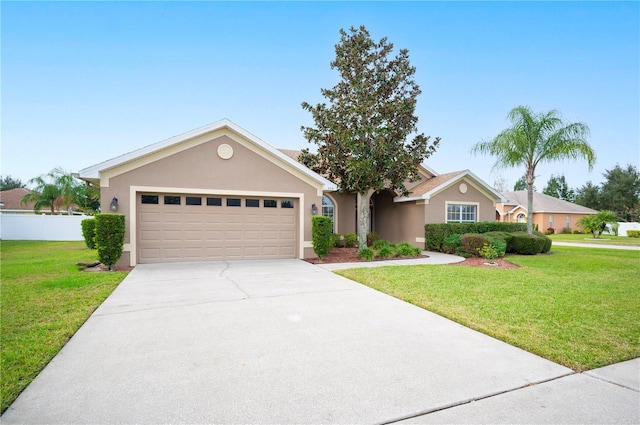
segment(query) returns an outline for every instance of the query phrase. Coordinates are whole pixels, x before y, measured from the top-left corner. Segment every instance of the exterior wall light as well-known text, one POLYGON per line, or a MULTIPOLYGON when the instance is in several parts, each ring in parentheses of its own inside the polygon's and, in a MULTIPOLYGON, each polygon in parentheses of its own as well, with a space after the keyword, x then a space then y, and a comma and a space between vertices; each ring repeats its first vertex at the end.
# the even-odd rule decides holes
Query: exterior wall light
POLYGON ((118 199, 115 197, 114 196, 110 204, 110 210, 114 212, 118 210, 118 199))
POLYGON ((318 213, 318 208, 315 203, 313 205, 312 203, 311 209, 312 215, 317 215, 318 213))

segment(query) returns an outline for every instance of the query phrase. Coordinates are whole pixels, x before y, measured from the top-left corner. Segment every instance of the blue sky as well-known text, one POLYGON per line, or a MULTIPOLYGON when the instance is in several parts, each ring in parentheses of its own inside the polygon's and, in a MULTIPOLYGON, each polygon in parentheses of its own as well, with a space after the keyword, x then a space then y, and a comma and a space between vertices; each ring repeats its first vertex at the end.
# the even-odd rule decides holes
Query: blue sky
POLYGON ((590 173, 585 162, 559 163, 539 167, 536 187, 541 191, 551 174, 564 174, 573 188, 589 180, 600 184, 604 170, 640 162, 640 2, 115 2, 1 2, 2 124, 1 174, 27 180, 59 166, 74 172, 102 161, 227 117, 275 147, 297 149, 309 146, 299 127, 313 124, 309 113, 302 110, 301 102, 321 102, 320 89, 332 87, 339 77, 330 67, 340 28, 365 25, 375 40, 386 37, 398 48, 407 48, 422 92, 417 109, 419 131, 442 138, 440 149, 425 163, 441 173, 467 168, 491 185, 500 176, 513 186, 523 169, 492 171, 493 158, 472 156, 468 150, 478 141, 489 139, 508 126, 506 112, 518 105, 528 105, 536 111, 558 109, 566 121, 584 121, 591 129, 590 141, 599 159, 590 173))

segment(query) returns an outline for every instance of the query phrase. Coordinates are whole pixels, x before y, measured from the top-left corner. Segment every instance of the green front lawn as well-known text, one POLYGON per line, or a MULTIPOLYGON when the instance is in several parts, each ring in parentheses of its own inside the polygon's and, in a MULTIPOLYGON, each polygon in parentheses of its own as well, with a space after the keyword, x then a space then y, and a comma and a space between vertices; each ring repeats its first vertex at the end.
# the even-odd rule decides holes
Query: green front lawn
POLYGON ((520 269, 492 269, 451 265, 369 268, 344 270, 337 273, 378 290, 436 313, 484 333, 578 371, 586 370, 634 358, 640 355, 640 251, 571 247, 553 247, 551 254, 532 256, 508 256, 507 260, 520 266, 520 269))
POLYGON ((608 235, 604 234, 599 238, 593 238, 592 234, 554 234, 549 236, 554 241, 584 243, 593 243, 615 245, 636 246, 640 246, 640 238, 634 238, 623 236, 608 235))
POLYGON ((81 272, 75 263, 96 261, 97 252, 90 250, 81 242, 5 241, 1 241, 0 252, 1 260, 0 327, 0 413, 4 411, 57 353, 93 312, 126 276, 127 272, 81 272))

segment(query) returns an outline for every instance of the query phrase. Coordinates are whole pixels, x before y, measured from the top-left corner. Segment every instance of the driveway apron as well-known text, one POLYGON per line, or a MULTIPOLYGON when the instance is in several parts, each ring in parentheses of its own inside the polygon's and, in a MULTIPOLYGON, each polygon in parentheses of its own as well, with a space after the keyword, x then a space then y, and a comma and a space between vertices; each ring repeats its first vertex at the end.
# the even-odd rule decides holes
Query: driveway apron
POLYGON ((2 423, 62 424, 113 423, 385 423, 552 380, 574 373, 566 368, 361 285, 300 260, 278 260, 138 265, 91 317, 2 417, 2 423))

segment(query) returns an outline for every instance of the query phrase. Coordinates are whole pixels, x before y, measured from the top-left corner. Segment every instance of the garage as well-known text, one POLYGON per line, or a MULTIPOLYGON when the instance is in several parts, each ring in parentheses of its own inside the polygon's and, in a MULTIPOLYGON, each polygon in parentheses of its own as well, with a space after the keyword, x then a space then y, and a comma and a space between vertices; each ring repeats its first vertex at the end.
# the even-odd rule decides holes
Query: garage
POLYGON ((231 260, 238 259, 267 259, 296 258, 298 242, 297 227, 297 199, 291 198, 205 194, 158 193, 142 192, 136 195, 138 261, 142 263, 231 260))

